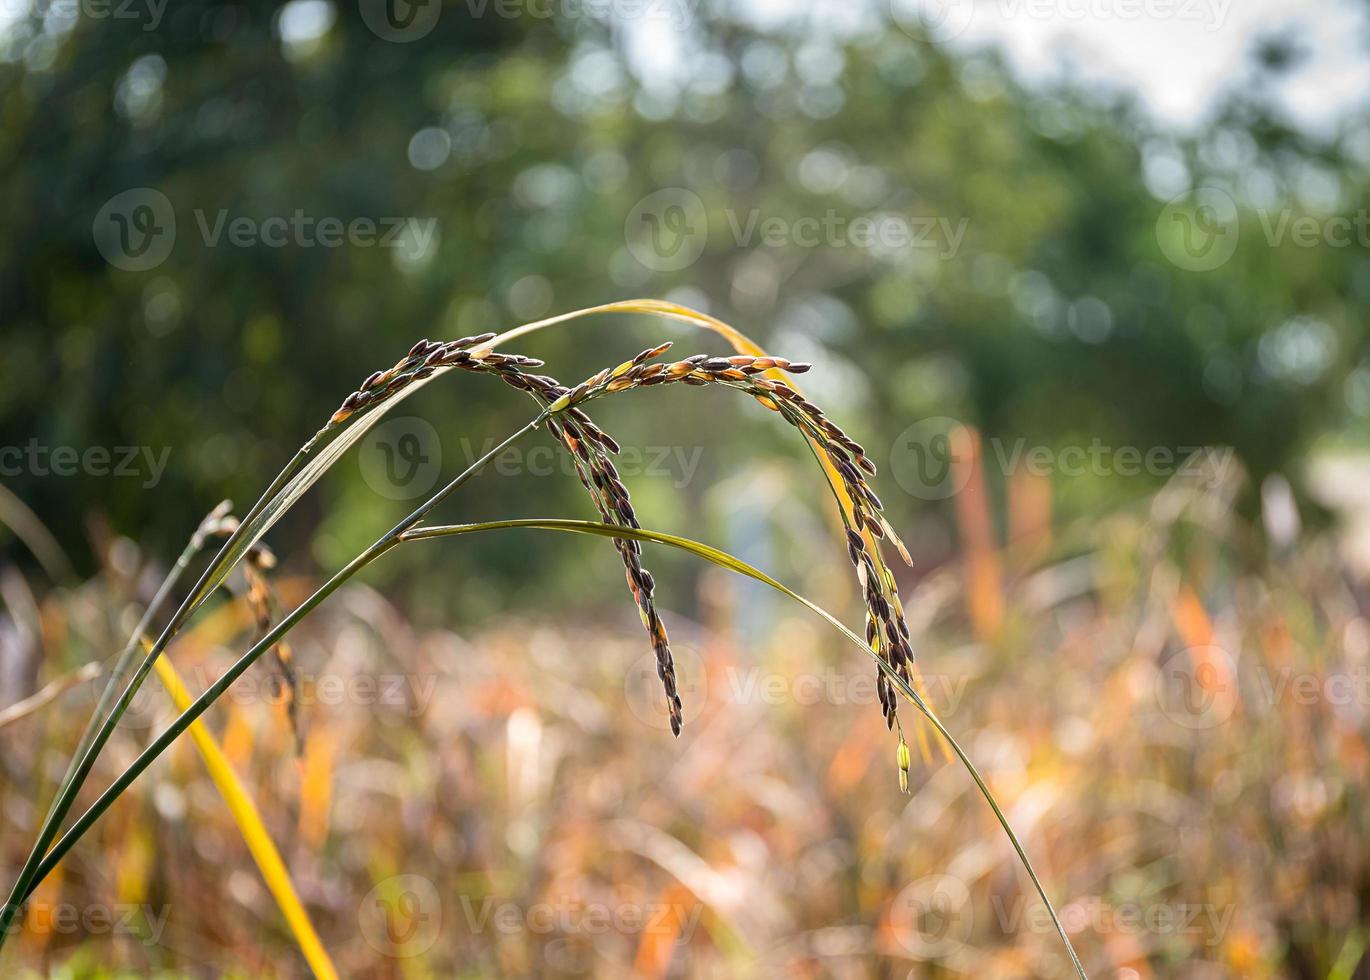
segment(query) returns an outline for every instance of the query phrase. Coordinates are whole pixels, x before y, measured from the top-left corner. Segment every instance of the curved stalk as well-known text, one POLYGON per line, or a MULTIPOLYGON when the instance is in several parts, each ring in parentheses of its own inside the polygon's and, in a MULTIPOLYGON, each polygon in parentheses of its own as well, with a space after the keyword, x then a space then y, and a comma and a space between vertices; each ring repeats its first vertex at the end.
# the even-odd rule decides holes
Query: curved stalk
POLYGON ((671 546, 688 552, 726 569, 761 582, 801 604, 824 619, 873 660, 905 698, 917 707, 950 745, 973 779, 1011 843, 1043 903, 1079 977, 1087 980, 1087 975, 1059 918, 1019 839, 980 773, 967 754, 926 701, 859 637, 843 623, 820 606, 756 568, 726 552, 687 538, 643 529, 622 528, 597 522, 559 519, 511 519, 472 524, 424 527, 403 534, 402 541, 414 541, 501 529, 528 528, 634 539, 671 546))
MULTIPOLYGON (((216 585, 225 578, 234 562, 234 549, 240 546, 251 522, 265 507, 303 461, 306 452, 302 449, 266 490, 237 529, 224 544, 191 593, 178 608, 155 642, 149 648, 113 706, 109 707, 110 697, 139 647, 138 640, 152 619, 152 606, 145 613, 132 640, 122 653, 79 742, 78 747, 42 823, 36 840, 4 905, 0 907, 0 944, 2 948, 17 918, 21 903, 32 890, 39 860, 47 851, 102 750, 159 656, 179 629, 216 585)), ((173 576, 178 577, 185 565, 179 560, 173 576)), ((189 556, 184 552, 181 558, 188 564, 189 556)), ((169 593, 170 584, 164 584, 165 593, 169 593)), ((160 590, 157 602, 165 596, 160 590)))
MULTIPOLYGON (((0 949, 3 945, 16 913, 14 906, 29 890, 36 864, 52 843, 101 751, 159 657, 183 625, 230 572, 245 552, 333 461, 383 415, 432 378, 415 381, 375 411, 360 413, 344 424, 361 423, 341 432, 324 427, 299 449, 245 516, 172 616, 112 705, 113 695, 128 672, 139 646, 138 639, 151 620, 151 609, 118 660, 81 737, 7 903, 0 907, 0 949), (313 455, 320 444, 326 447, 317 455, 313 455)), ((507 330, 482 346, 483 351, 493 349, 496 344, 552 326, 590 316, 608 313, 633 313, 653 315, 709 329, 723 336, 735 349, 760 354, 762 349, 739 331, 720 320, 683 306, 658 300, 634 299, 575 310, 507 330)), ((845 494, 839 486, 835 491, 841 507, 845 494)))
MULTIPOLYGON (((372 410, 364 409, 334 428, 331 422, 303 446, 245 517, 147 652, 107 717, 100 716, 137 648, 130 646, 120 660, 87 732, 6 904, 0 907, 0 947, 10 932, 24 900, 118 796, 246 670, 314 608, 359 570, 402 542, 506 528, 525 527, 649 541, 677 547, 775 588, 823 617, 874 660, 894 688, 927 717, 965 765, 1017 852, 1067 949, 1078 976, 1087 976, 1022 846, 978 771, 923 698, 851 630, 818 606, 753 567, 720 550, 683 538, 611 524, 563 520, 519 520, 427 528, 419 526, 426 515, 486 462, 551 415, 553 408, 567 408, 565 397, 492 450, 336 574, 257 643, 153 741, 56 843, 52 841, 108 738, 156 660, 182 625, 215 589, 241 557, 333 462, 385 413, 435 375, 430 371, 372 410)), ((514 328, 473 349, 488 352, 494 345, 551 326, 599 313, 647 313, 714 330, 739 351, 760 356, 761 348, 724 322, 679 305, 649 300, 630 300, 583 309, 514 328)), ((830 464, 820 456, 845 523, 851 503, 830 464)), ((871 532, 863 528, 862 534, 879 570, 885 566, 871 532)), ((813 434, 804 432, 813 450, 813 434)))
MULTIPOLYGON (((131 767, 121 775, 49 850, 50 844, 94 760, 143 679, 173 631, 172 623, 163 632, 161 640, 150 648, 121 699, 98 733, 63 793, 59 795, 62 808, 54 807, 37 843, 27 859, 5 905, 0 908, 0 948, 15 927, 22 904, 66 852, 150 762, 166 748, 265 651, 271 649, 296 623, 353 575, 399 543, 402 534, 418 525, 425 516, 498 454, 539 426, 550 413, 543 412, 476 461, 417 509, 345 566, 291 613, 287 615, 194 703, 195 715, 182 714, 163 735, 148 746, 131 767)), ((220 553, 221 557, 233 543, 232 537, 220 553)))
MULTIPOLYGON (((320 602, 360 569, 401 543, 496 530, 519 528, 550 530, 643 541, 667 545, 688 552, 741 575, 760 581, 813 611, 876 662, 901 694, 921 711, 951 745, 995 815, 1046 908, 1079 978, 1087 980, 1087 975, 1049 897, 1024 848, 976 766, 924 699, 842 622, 821 607, 760 570, 719 549, 675 535, 590 521, 558 519, 514 519, 470 524, 424 527, 412 526, 389 533, 333 577, 271 631, 189 706, 106 790, 57 843, 39 865, 37 878, 40 882, 81 837, 148 766, 217 700, 242 673, 320 602)), ((529 429, 532 424, 491 452, 495 454, 529 429)), ((436 502, 436 498, 418 511, 418 521, 436 502)), ((484 457, 457 480, 462 480, 486 461, 484 457)), ((444 497, 456 486, 450 485, 438 497, 444 497)))

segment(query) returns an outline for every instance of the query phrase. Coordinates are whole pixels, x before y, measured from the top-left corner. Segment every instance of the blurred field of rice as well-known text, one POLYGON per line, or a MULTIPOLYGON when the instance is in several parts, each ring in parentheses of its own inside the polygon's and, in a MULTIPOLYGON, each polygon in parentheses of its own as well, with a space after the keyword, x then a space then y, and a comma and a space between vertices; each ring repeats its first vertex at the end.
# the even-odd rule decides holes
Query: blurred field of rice
MULTIPOLYGON (((344 976, 947 977, 1065 976, 1066 959, 1011 850, 967 775, 934 746, 914 757, 910 797, 901 796, 869 666, 799 608, 753 606, 747 588, 715 571, 702 575, 696 618, 664 613, 676 643, 686 729, 671 739, 652 660, 631 611, 526 610, 472 635, 456 623, 418 631, 382 595, 351 585, 296 634, 305 750, 297 757, 275 677, 261 664, 206 718, 252 791, 328 949, 344 976)), ((1124 978, 1359 977, 1370 873, 1364 796, 1370 652, 1359 516, 1342 532, 1305 532, 1282 485, 1263 487, 1261 528, 1234 516, 1242 476, 1176 481, 1143 504, 1082 526, 1053 527, 1049 485, 1027 475, 1008 484, 1006 532, 996 533, 981 492, 957 500, 961 560, 909 584, 906 604, 928 692, 990 782, 1033 856, 1092 975, 1124 978)), ((305 967, 191 745, 182 744, 150 772, 39 890, 8 966, 52 975, 305 976, 305 967)), ((76 588, 35 596, 13 571, 3 579, 5 699, 116 647, 137 610, 129 600, 155 558, 111 541, 107 573, 76 588)), ((86 684, 4 729, 3 860, 12 876, 95 697, 86 684)), ((203 689, 252 628, 239 604, 223 604, 201 616, 172 654, 192 690, 203 689)), ((164 694, 150 685, 92 780, 102 785, 171 714, 164 694)), ((1313 487, 1328 506, 1355 511, 1361 482, 1349 463, 1316 472, 1313 487)), ((834 574, 817 599, 851 616, 858 600, 834 574)), ((283 580, 287 602, 311 583, 283 580)))

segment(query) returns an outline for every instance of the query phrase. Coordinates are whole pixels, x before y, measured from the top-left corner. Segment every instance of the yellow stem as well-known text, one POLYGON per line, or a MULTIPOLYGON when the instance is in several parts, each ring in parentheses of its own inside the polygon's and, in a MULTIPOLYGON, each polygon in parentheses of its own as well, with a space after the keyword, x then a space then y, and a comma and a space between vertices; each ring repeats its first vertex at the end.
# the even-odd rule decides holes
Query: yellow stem
MULTIPOLYGON (((226 756, 204 723, 197 720, 188 729, 212 779, 232 814, 241 834, 312 972, 321 980, 337 980, 338 974, 294 888, 286 867, 267 831, 252 799, 234 771, 226 756)), ((179 710, 184 711, 193 701, 168 657, 158 657, 153 668, 179 710)))

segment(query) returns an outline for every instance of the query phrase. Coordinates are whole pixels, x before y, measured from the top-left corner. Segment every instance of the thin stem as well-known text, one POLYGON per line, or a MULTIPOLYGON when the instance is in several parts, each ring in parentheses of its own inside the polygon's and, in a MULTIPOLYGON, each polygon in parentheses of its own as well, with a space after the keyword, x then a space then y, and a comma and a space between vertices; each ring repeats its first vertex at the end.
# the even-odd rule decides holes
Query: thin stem
MULTIPOLYGON (((181 604, 157 640, 150 648, 107 716, 102 719, 92 738, 89 726, 83 736, 84 750, 76 754, 77 761, 69 767, 60 788, 39 830, 38 836, 4 905, 0 907, 0 949, 4 943, 18 914, 20 902, 32 891, 39 862, 55 837, 101 751, 161 652, 211 589, 213 579, 249 526, 252 518, 262 510, 302 463, 306 452, 302 449, 275 479, 220 550, 214 562, 205 570, 193 591, 181 604)), ((110 684, 117 683, 117 671, 126 670, 138 643, 136 636, 122 655, 110 684)), ((93 718, 98 717, 109 700, 108 686, 100 698, 93 718)), ((140 629, 151 621, 148 610, 140 629)))
POLYGON ((950 733, 939 718, 920 698, 915 703, 948 743, 972 777, 1009 839, 1037 892, 1047 909, 1056 931, 1063 941, 1076 972, 1082 979, 1087 977, 1083 967, 1055 910, 1022 845, 980 773, 958 742, 950 733))
POLYGON ((147 767, 159 755, 168 747, 264 653, 272 647, 307 614, 357 572, 399 543, 399 538, 387 535, 351 561, 280 622, 236 662, 139 755, 136 759, 73 824, 38 863, 32 884, 21 900, 25 900, 77 841, 147 767))
POLYGON ((41 881, 132 782, 226 691, 231 684, 294 625, 361 568, 403 542, 421 540, 501 529, 522 528, 568 531, 666 544, 686 550, 728 569, 768 584, 823 617, 876 663, 901 693, 927 717, 953 748, 994 813, 1043 902, 1081 980, 1087 980, 1086 973, 1027 854, 978 769, 923 698, 853 632, 824 609, 763 572, 729 554, 691 540, 657 532, 590 521, 539 519, 515 519, 453 526, 417 527, 424 515, 495 455, 533 428, 545 417, 546 412, 482 457, 443 490, 352 561, 265 636, 176 719, 99 797, 39 864, 37 880, 41 881))
POLYGON ((873 660, 903 695, 921 711, 947 741, 976 784, 1008 838, 1046 908, 1078 976, 1087 980, 1087 974, 1024 848, 982 776, 967 754, 927 703, 893 668, 847 627, 824 609, 760 570, 727 553, 692 540, 643 529, 625 528, 597 522, 556 519, 512 519, 474 524, 417 528, 403 536, 403 541, 418 541, 498 529, 527 528, 587 533, 652 542, 680 548, 737 573, 761 581, 805 606, 828 621, 873 660))
MULTIPOLYGON (((417 526, 422 519, 498 454, 539 426, 550 413, 544 410, 527 424, 490 450, 338 572, 298 607, 283 619, 184 711, 163 734, 153 741, 49 850, 45 842, 31 854, 6 904, 0 911, 0 946, 8 936, 24 901, 70 849, 141 773, 245 671, 314 608, 357 572, 401 542, 403 534, 417 526)), ((149 669, 155 656, 151 653, 143 662, 149 669)))
POLYGON ((153 620, 177 584, 191 561, 203 548, 204 536, 199 532, 205 527, 203 521, 188 543, 144 611, 128 644, 121 653, 103 688, 95 709, 88 721, 69 764, 45 819, 51 819, 56 810, 57 800, 73 780, 79 763, 95 737, 99 726, 104 719, 119 682, 125 675, 153 620))
POLYGON ((98 673, 98 665, 92 662, 80 668, 57 677, 31 696, 0 709, 0 729, 28 717, 48 704, 70 688, 93 679, 98 673))

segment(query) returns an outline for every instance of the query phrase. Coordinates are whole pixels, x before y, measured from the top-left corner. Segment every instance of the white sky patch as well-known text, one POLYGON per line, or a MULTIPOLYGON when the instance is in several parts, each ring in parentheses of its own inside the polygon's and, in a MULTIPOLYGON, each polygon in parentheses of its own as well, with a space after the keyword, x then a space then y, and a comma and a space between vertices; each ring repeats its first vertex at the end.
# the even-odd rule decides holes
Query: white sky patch
POLYGON ((1256 39, 1276 36, 1290 39, 1308 54, 1274 91, 1279 101, 1302 127, 1324 134, 1348 113, 1364 106, 1370 86, 1370 24, 1363 6, 1350 0, 889 0, 898 20, 928 23, 953 49, 963 51, 988 45, 1000 48, 1018 75, 1029 83, 1069 75, 1072 79, 1136 91, 1149 111, 1161 122, 1187 130, 1202 126, 1216 99, 1246 77, 1256 39))
POLYGON ((287 49, 304 49, 320 39, 332 26, 336 18, 336 10, 331 0, 292 0, 279 10, 277 28, 282 41, 287 49))
MULTIPOLYGON (((1246 79, 1252 45, 1261 36, 1287 36, 1309 54, 1275 88, 1276 99, 1299 125, 1324 136, 1350 113, 1366 108, 1370 85, 1370 9, 1356 0, 866 0, 738 0, 727 14, 758 28, 847 40, 871 33, 886 18, 935 24, 951 48, 964 52, 988 46, 1000 49, 1018 76, 1030 84, 1061 77, 1064 70, 1077 82, 1134 91, 1159 122, 1192 131, 1203 126, 1218 97, 1246 79)), ((712 0, 657 0, 635 17, 614 17, 632 72, 656 91, 678 89, 688 81, 702 18, 715 16, 712 0)), ((330 29, 337 13, 330 0, 294 0, 283 8, 277 25, 287 49, 306 48, 330 29)), ((0 0, 0 37, 31 9, 27 0, 0 0)), ((82 11, 81 0, 63 0, 67 7, 82 11)))
MULTIPOLYGON (((1001 50, 1016 75, 1029 85, 1066 76, 1078 83, 1136 92, 1145 108, 1161 123, 1184 131, 1204 126, 1217 100, 1249 78, 1250 58, 1258 38, 1289 37, 1308 56, 1282 77, 1273 94, 1295 122, 1310 132, 1326 135, 1349 114, 1366 107, 1370 84, 1370 12, 1356 0, 867 0, 739 0, 728 16, 760 29, 847 39, 868 35, 884 17, 910 24, 935 24, 934 34, 960 53, 991 47, 1001 50)), ((626 55, 635 75, 651 87, 679 87, 698 38, 698 19, 715 9, 707 0, 674 0, 694 15, 686 31, 665 20, 621 24, 626 55)))

